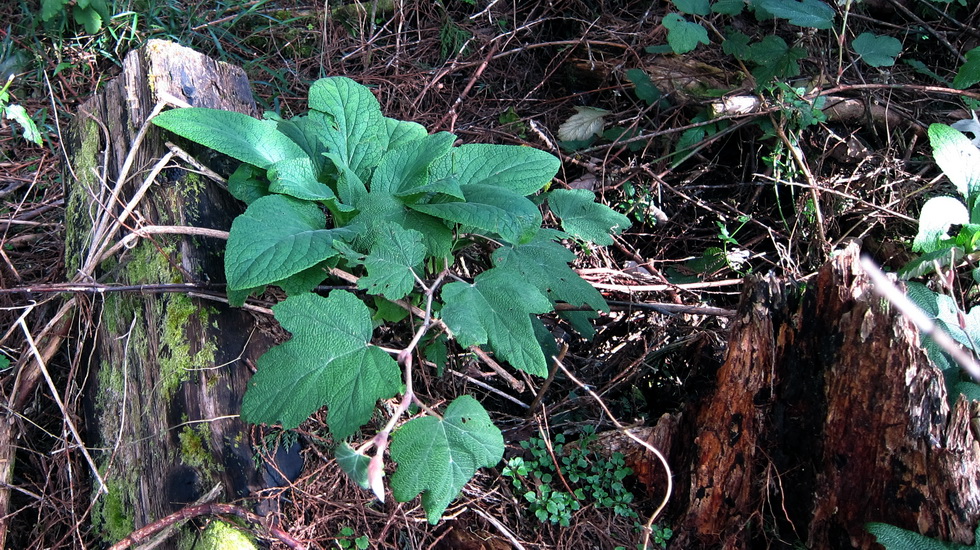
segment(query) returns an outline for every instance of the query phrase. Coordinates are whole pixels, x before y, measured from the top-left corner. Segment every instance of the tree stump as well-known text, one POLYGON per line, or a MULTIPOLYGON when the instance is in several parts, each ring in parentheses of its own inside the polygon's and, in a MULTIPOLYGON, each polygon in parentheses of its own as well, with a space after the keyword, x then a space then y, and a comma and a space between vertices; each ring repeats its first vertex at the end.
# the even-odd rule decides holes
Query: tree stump
POLYGON ((805 289, 771 278, 754 278, 746 286, 713 394, 686 413, 688 430, 673 447, 690 450, 689 478, 681 480, 673 508, 680 517, 673 548, 808 548, 812 550, 879 547, 863 527, 866 522, 884 522, 945 540, 970 544, 980 515, 980 450, 970 429, 972 404, 960 399, 951 410, 941 372, 932 365, 920 347, 916 328, 877 294, 858 263, 859 250, 855 243, 825 266, 805 289))
MULTIPOLYGON (((228 503, 248 496, 260 483, 247 427, 237 416, 250 371, 248 366, 269 344, 248 312, 200 297, 184 288, 168 288, 169 292, 103 292, 89 302, 95 324, 86 390, 86 417, 89 445, 100 450, 95 457, 107 489, 93 507, 93 522, 106 539, 117 539, 194 501, 218 486, 218 499, 228 503)), ((125 58, 122 75, 108 83, 98 96, 84 104, 71 127, 67 148, 71 174, 66 176, 66 262, 69 277, 91 263, 98 247, 92 241, 100 229, 93 221, 109 210, 113 221, 124 215, 160 158, 167 152, 162 131, 151 125, 140 143, 136 137, 157 104, 166 100, 254 115, 256 111, 244 71, 172 43, 154 40, 125 58), (127 158, 132 164, 117 196, 111 190, 126 171, 127 158)), ((204 287, 223 284, 223 239, 166 233, 146 235, 100 263, 92 274, 98 283, 129 286, 192 283, 204 287)), ((146 226, 194 226, 227 231, 242 207, 213 181, 170 163, 159 172, 123 222, 114 242, 146 226)))

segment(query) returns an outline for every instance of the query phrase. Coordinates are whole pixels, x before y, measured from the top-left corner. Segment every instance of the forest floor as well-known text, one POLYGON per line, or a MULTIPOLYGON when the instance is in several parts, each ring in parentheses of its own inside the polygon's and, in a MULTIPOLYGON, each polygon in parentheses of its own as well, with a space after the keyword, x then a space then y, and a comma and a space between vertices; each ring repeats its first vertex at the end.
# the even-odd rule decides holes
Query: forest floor
MULTIPOLYGON (((574 344, 566 357, 577 373, 629 427, 646 426, 704 394, 725 352, 726 329, 747 275, 772 273, 803 284, 835 251, 855 239, 880 263, 895 270, 911 259, 910 245, 924 199, 951 191, 932 159, 925 128, 970 117, 970 98, 950 88, 968 50, 980 45, 980 8, 941 2, 895 0, 855 3, 851 12, 835 5, 831 30, 796 26, 783 19, 758 21, 752 13, 708 12, 684 17, 701 25, 706 41, 687 54, 670 54, 663 18, 679 10, 669 3, 632 0, 497 1, 467 0, 303 4, 295 0, 263 0, 244 3, 119 0, 115 17, 91 35, 62 12, 43 25, 36 1, 0 5, 0 76, 12 75, 9 103, 23 106, 41 130, 41 146, 23 139, 19 125, 5 119, 0 134, 0 351, 14 363, 0 372, 0 397, 6 405, 28 334, 45 324, 56 307, 50 296, 22 291, 27 287, 67 281, 64 264, 62 133, 82 102, 118 73, 122 57, 151 38, 169 39, 245 69, 260 108, 288 117, 306 111, 306 91, 317 78, 342 74, 373 88, 386 115, 455 133, 461 141, 527 145, 549 151, 564 161, 555 185, 589 189, 634 223, 607 248, 578 248, 577 271, 603 292, 613 311, 599 319, 595 340, 574 344), (902 49, 895 64, 869 64, 847 45, 865 32, 899 39, 902 49), (578 111, 598 115, 605 130, 577 143, 560 143, 559 128, 578 111), (734 32, 756 44, 780 42, 783 47, 739 55, 734 32), (726 108, 712 118, 711 107, 732 98, 760 102, 749 109, 726 108), (751 75, 773 81, 758 86, 751 75)), ((391 514, 348 479, 317 445, 309 444, 303 473, 281 505, 280 526, 315 548, 354 548, 366 540, 375 548, 634 548, 640 525, 664 496, 649 470, 659 467, 643 454, 628 456, 625 465, 599 451, 587 457, 596 472, 633 470, 615 490, 621 506, 602 506, 601 498, 582 498, 577 508, 551 512, 565 521, 539 521, 525 496, 541 480, 528 473, 520 490, 497 468, 480 472, 436 527, 426 524, 416 501, 391 514)), ((85 468, 65 431, 64 417, 82 418, 78 348, 64 349, 52 369, 63 392, 64 410, 43 390, 26 409, 5 411, 27 430, 18 444, 9 518, 11 548, 100 547, 106 540, 88 519, 90 494, 85 468)), ((601 435, 614 430, 598 404, 569 378, 558 376, 550 390, 546 414, 522 414, 500 396, 474 388, 505 432, 506 458, 534 456, 557 438, 579 439, 592 428, 601 436, 595 447, 614 447, 601 435)), ((322 419, 314 417, 297 431, 305 442, 322 440, 322 419)), ((528 403, 530 398, 490 381, 513 400, 528 403)), ((671 524, 670 511, 656 521, 665 539, 671 524)), ((698 1, 673 3, 696 13, 698 1)))

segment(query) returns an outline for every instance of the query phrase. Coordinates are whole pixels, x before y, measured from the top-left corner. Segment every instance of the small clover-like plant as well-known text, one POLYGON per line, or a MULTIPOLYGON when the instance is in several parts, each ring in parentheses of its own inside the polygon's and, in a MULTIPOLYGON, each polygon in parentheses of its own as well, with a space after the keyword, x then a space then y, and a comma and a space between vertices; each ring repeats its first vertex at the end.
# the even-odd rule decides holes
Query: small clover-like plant
POLYGON ((565 239, 604 244, 630 224, 625 217, 598 203, 589 191, 557 189, 543 192, 561 165, 554 155, 528 147, 484 144, 455 145, 457 136, 444 132, 429 135, 419 124, 384 117, 372 91, 345 77, 318 80, 309 91, 309 113, 295 118, 258 120, 239 113, 198 108, 174 109, 154 118, 156 125, 243 162, 228 180, 229 191, 248 206, 233 222, 224 255, 229 302, 241 305, 249 295, 275 284, 289 296, 273 308, 277 320, 293 337, 263 354, 243 400, 241 415, 248 422, 294 428, 324 405, 339 464, 359 484, 384 500, 385 451, 398 465, 389 481, 394 499, 405 502, 420 494, 429 520, 434 523, 479 468, 495 466, 503 457, 503 436, 481 404, 471 396, 458 396, 440 413, 420 400, 412 388, 415 356, 446 357, 446 332, 463 348, 484 348, 517 369, 542 377, 548 373, 548 333, 538 316, 555 312, 559 303, 571 305, 558 313, 579 333, 590 336, 590 320, 609 308, 600 294, 568 266, 575 256, 560 243, 565 239), (373 343, 377 321, 400 322, 392 310, 399 307, 413 315, 400 323, 411 336, 403 349, 388 351, 373 343), (376 402, 400 395, 397 405, 374 435, 358 445, 362 430, 377 414, 376 402), (354 290, 334 290, 323 296, 312 291, 326 279, 353 282, 354 290), (480 251, 493 251, 484 263, 462 269, 455 258, 479 256, 480 251), (560 228, 543 228, 543 205, 561 222, 560 228), (402 423, 414 404, 422 413, 402 423))

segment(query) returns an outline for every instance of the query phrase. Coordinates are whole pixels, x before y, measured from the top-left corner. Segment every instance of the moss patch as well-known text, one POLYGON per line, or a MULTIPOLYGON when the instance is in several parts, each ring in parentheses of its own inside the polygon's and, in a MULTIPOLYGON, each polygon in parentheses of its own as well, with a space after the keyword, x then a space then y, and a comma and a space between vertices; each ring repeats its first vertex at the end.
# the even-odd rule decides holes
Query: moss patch
POLYGON ((257 546, 253 537, 231 524, 221 521, 212 521, 199 537, 185 536, 178 546, 182 549, 207 550, 256 550, 257 546))
POLYGON ((104 540, 112 542, 120 540, 130 534, 136 528, 132 513, 125 504, 123 484, 111 482, 107 485, 108 493, 98 500, 94 505, 92 514, 94 527, 101 533, 104 540))
POLYGON ((99 152, 101 141, 98 125, 93 120, 86 118, 78 122, 76 130, 80 147, 71 160, 72 169, 78 180, 72 180, 70 174, 66 175, 70 180, 67 187, 71 189, 65 209, 65 263, 68 276, 73 276, 80 268, 87 254, 94 213, 90 211, 92 204, 89 193, 95 193, 102 185, 96 176, 101 158, 99 152))

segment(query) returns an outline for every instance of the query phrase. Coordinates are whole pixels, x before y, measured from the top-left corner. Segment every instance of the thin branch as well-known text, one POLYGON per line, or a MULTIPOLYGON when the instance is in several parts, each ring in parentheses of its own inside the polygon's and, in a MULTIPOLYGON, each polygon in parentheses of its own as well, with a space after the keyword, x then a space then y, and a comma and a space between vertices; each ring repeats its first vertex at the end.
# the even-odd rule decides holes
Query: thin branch
POLYGON ((146 541, 162 530, 175 523, 201 516, 208 516, 229 515, 241 518, 248 522, 262 527, 268 537, 273 538, 293 549, 306 549, 303 544, 281 529, 273 525, 269 525, 259 516, 241 507, 229 504, 213 503, 186 507, 172 514, 138 529, 123 539, 111 546, 109 550, 122 550, 146 541))
POLYGON ((921 333, 929 337, 947 353, 975 380, 980 382, 980 366, 974 357, 960 346, 925 313, 908 298, 880 269, 871 258, 865 255, 861 259, 860 263, 874 284, 874 291, 886 299, 910 320, 918 329, 921 333))

